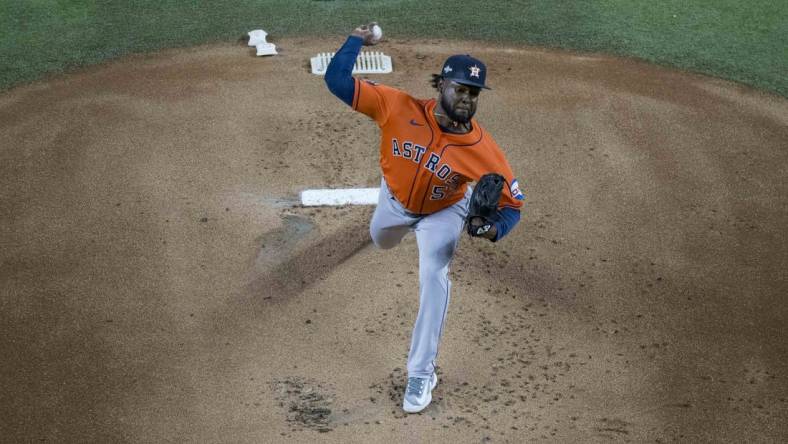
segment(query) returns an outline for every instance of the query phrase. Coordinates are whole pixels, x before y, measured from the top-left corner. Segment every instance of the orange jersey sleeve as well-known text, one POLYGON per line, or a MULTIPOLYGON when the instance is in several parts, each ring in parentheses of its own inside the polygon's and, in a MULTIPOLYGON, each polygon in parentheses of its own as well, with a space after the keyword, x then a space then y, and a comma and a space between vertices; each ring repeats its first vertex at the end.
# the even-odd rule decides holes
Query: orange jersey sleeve
POLYGON ((369 80, 355 78, 355 88, 353 101, 352 105, 353 109, 367 115, 377 122, 379 126, 383 126, 387 122, 393 107, 395 107, 398 96, 408 96, 404 93, 394 88, 378 84, 369 80))

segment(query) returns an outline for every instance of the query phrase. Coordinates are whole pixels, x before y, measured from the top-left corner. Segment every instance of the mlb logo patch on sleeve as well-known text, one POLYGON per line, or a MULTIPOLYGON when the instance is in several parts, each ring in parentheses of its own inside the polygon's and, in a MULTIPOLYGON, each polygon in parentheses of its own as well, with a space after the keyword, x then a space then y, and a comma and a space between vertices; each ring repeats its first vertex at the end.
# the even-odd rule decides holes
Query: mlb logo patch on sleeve
POLYGON ((525 198, 524 194, 520 191, 518 182, 516 179, 512 181, 510 188, 511 195, 516 199, 520 200, 524 200, 525 198))

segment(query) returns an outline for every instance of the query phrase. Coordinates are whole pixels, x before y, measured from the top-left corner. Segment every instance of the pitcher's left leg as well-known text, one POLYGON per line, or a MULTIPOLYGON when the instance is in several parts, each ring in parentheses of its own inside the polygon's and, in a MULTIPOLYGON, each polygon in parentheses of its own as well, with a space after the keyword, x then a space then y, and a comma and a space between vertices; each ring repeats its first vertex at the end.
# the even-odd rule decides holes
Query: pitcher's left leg
POLYGON ((448 278, 449 265, 453 257, 462 230, 466 205, 464 200, 453 206, 423 218, 416 226, 416 234, 419 253, 419 263, 420 297, 419 310, 413 331, 407 366, 409 377, 427 378, 432 376, 435 366, 434 361, 436 357, 449 303, 451 283, 448 278))

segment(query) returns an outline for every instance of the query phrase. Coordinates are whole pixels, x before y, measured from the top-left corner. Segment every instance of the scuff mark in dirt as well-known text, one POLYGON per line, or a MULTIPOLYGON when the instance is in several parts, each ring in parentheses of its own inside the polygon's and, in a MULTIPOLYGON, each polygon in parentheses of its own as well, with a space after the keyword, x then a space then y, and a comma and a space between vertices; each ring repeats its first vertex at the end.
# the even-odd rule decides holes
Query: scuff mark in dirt
POLYGON ((332 390, 315 381, 296 377, 289 377, 284 379, 271 381, 271 385, 275 394, 275 399, 279 402, 279 406, 285 410, 286 420, 290 426, 291 430, 296 431, 306 428, 323 433, 332 431, 334 426, 331 406, 334 400, 332 390))
POLYGON ((597 436, 603 437, 609 439, 615 439, 615 437, 626 436, 630 434, 630 430, 631 424, 618 418, 601 418, 594 429, 598 434, 597 436))

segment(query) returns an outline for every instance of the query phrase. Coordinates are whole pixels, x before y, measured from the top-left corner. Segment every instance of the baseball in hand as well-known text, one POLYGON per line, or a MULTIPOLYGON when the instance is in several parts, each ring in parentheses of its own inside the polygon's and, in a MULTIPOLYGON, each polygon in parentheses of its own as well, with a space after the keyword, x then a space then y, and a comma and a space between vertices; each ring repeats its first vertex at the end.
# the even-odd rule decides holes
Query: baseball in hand
POLYGON ((381 39, 383 34, 382 29, 379 25, 375 24, 371 29, 372 33, 372 38, 373 42, 377 43, 381 39))

